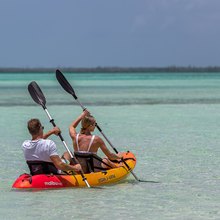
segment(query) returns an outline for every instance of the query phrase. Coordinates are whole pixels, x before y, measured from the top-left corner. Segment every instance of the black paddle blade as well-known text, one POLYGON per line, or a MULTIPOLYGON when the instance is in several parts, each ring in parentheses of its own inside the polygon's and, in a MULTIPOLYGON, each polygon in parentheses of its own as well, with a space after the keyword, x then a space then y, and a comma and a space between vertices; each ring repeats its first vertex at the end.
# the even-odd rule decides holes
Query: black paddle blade
POLYGON ((65 77, 60 70, 57 69, 56 72, 56 77, 58 81, 64 90, 69 93, 76 99, 77 99, 77 97, 74 91, 74 90, 65 77))
POLYGON ((43 93, 38 85, 35 81, 32 81, 28 86, 28 90, 32 98, 36 103, 40 105, 45 109, 46 101, 45 97, 43 93))

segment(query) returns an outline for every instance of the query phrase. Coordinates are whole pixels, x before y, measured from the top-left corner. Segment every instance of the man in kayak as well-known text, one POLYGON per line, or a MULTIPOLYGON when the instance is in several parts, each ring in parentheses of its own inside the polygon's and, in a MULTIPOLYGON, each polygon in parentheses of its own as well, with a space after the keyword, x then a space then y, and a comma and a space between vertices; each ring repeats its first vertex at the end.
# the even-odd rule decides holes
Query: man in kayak
POLYGON ((51 130, 44 134, 43 131, 44 128, 39 120, 40 119, 32 119, 28 121, 27 125, 29 132, 32 136, 32 140, 25 140, 22 146, 24 154, 25 159, 29 167, 31 175, 42 174, 59 174, 61 170, 64 171, 73 171, 77 173, 81 172, 81 164, 70 165, 63 162, 57 153, 57 149, 55 143, 51 140, 46 139, 53 134, 57 135, 61 132, 59 128, 55 127, 51 130))
MULTIPOLYGON (((96 155, 98 151, 99 147, 102 151, 107 157, 100 160, 95 159, 93 160, 94 166, 95 168, 99 167, 100 168, 95 171, 98 171, 104 169, 115 168, 121 166, 122 166, 120 153, 116 154, 115 154, 110 151, 109 151, 104 142, 99 136, 92 135, 92 133, 95 129, 96 121, 94 117, 90 115, 89 111, 85 110, 78 116, 78 118, 72 122, 69 128, 69 132, 73 142, 73 146, 75 155, 79 161, 81 165, 84 172, 87 173, 88 171, 87 165, 85 164, 85 160, 84 160, 80 158, 86 157, 83 155, 88 155, 88 156, 92 153, 97 157, 96 155), (76 128, 80 122, 82 127, 80 133, 76 133, 76 128), (113 163, 112 161, 116 162, 118 163, 113 163)), ((66 152, 63 156, 69 160, 70 160, 70 157, 69 157, 66 152)))

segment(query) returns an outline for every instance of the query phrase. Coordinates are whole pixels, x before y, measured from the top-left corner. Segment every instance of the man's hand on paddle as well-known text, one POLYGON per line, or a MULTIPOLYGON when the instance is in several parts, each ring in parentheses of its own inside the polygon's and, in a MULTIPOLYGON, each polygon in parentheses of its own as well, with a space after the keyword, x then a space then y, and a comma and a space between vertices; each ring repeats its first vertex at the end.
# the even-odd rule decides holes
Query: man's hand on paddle
POLYGON ((74 170, 76 173, 80 173, 82 170, 82 168, 80 164, 76 164, 75 166, 74 164, 74 170))
POLYGON ((52 131, 52 133, 58 136, 61 132, 61 131, 58 127, 54 127, 51 131, 52 131))

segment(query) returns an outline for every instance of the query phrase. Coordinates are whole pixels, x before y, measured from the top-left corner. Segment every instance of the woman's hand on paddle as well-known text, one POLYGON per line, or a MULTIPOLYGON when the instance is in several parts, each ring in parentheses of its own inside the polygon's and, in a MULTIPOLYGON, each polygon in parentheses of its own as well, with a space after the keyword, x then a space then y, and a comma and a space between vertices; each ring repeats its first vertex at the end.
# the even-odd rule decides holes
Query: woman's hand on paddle
POLYGON ((123 158, 123 153, 122 152, 118 152, 116 155, 119 157, 119 161, 122 162, 123 158))
POLYGON ((90 115, 90 112, 86 109, 84 110, 83 111, 81 115, 81 118, 85 118, 83 117, 88 116, 90 115))

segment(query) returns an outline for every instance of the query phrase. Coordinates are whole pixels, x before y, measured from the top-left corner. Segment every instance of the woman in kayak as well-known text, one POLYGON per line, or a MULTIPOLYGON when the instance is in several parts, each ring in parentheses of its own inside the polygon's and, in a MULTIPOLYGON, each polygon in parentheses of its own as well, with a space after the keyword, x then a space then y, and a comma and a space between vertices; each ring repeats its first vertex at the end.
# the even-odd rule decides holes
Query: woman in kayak
POLYGON ((56 144, 51 140, 46 139, 53 134, 58 135, 60 132, 60 128, 56 127, 44 134, 43 131, 43 127, 38 119, 32 119, 28 121, 27 125, 30 135, 31 133, 32 138, 31 140, 27 140, 23 143, 22 147, 25 159, 27 163, 30 170, 31 175, 42 174, 49 174, 51 173, 56 174, 60 173, 59 170, 66 171, 73 171, 78 173, 81 169, 80 164, 70 165, 67 164, 62 161, 57 152, 56 144))
MULTIPOLYGON (((81 165, 84 172, 87 174, 88 170, 87 166, 84 160, 80 158, 90 158, 91 159, 90 155, 93 154, 93 164, 95 168, 99 167, 99 169, 104 169, 115 168, 121 166, 122 166, 121 161, 120 153, 116 154, 115 154, 110 151, 109 151, 104 142, 99 136, 93 135, 92 134, 92 133, 95 129, 96 125, 96 121, 94 117, 90 115, 89 111, 85 110, 77 117, 77 119, 72 122, 69 128, 69 133, 72 139, 73 143, 74 152, 81 165), (98 151, 99 147, 102 151, 107 157, 100 160, 94 159, 94 156, 97 157, 96 155, 98 151), (81 121, 81 129, 80 133, 76 133, 76 128, 81 121), (118 162, 114 163, 110 161, 118 162)), ((65 153, 64 157, 70 159, 68 155, 66 154, 65 153)))

